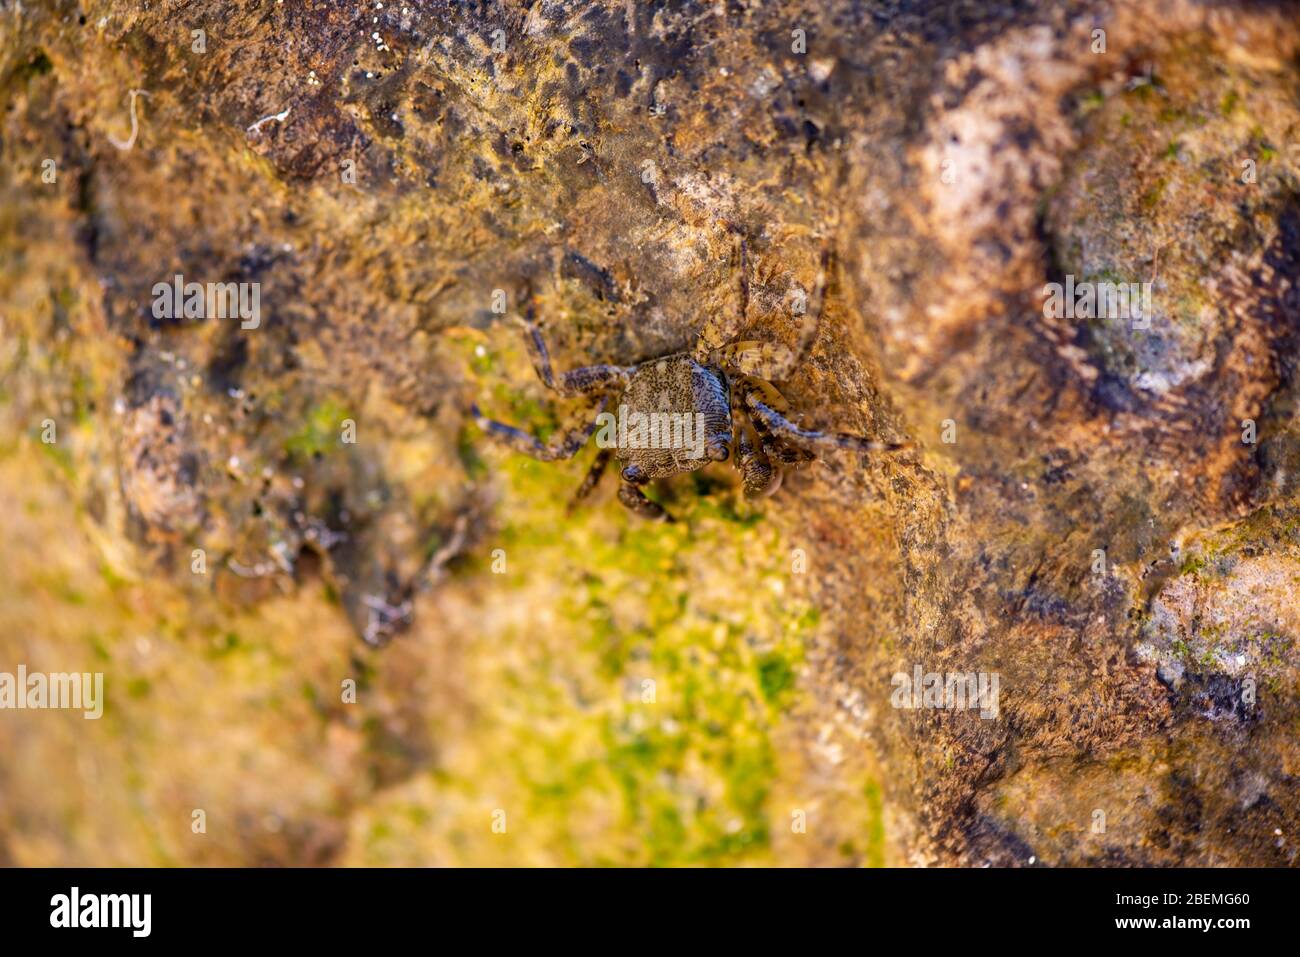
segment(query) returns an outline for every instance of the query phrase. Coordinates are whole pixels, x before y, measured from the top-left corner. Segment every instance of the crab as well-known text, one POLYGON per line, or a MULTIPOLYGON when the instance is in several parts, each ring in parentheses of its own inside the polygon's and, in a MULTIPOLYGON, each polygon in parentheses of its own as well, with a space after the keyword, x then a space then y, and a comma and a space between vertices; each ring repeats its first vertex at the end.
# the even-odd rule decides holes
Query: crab
POLYGON ((544 461, 570 460, 590 441, 614 400, 621 415, 662 414, 691 417, 700 430, 692 449, 670 443, 663 447, 636 447, 636 443, 604 442, 570 504, 571 509, 592 495, 615 454, 621 465, 618 499, 633 513, 649 519, 672 521, 672 516, 643 491, 650 482, 731 459, 741 475, 744 495, 753 498, 772 494, 780 486, 784 469, 801 468, 816 460, 815 449, 837 449, 863 453, 894 452, 908 447, 908 443, 884 442, 852 434, 804 429, 791 420, 791 407, 772 382, 785 380, 805 363, 819 332, 827 279, 833 258, 828 247, 822 249, 812 306, 804 310, 794 349, 775 343, 735 338, 749 318, 748 250, 743 239, 738 242, 740 308, 736 314, 710 316, 691 349, 630 365, 595 364, 555 375, 546 343, 537 325, 535 299, 529 292, 522 321, 528 351, 541 382, 561 396, 586 398, 593 410, 586 423, 545 443, 529 433, 487 417, 472 403, 469 412, 482 430, 517 451, 544 461))

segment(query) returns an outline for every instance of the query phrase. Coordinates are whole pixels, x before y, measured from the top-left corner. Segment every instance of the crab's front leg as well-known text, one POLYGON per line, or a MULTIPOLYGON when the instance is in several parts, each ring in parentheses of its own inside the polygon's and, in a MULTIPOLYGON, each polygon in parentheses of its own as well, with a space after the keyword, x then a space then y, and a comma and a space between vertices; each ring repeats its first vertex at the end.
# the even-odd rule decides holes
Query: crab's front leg
POLYGON ((618 496, 621 503, 627 508, 641 517, 668 522, 675 521, 672 517, 662 506, 646 497, 641 487, 648 483, 649 479, 639 466, 629 465, 621 471, 621 480, 618 496))
POLYGON ((744 398, 748 385, 742 381, 733 381, 730 390, 731 418, 736 448, 734 463, 741 475, 744 495, 748 498, 760 497, 774 493, 781 484, 782 471, 773 465, 765 447, 762 434, 751 422, 744 409, 744 398))
POLYGON ((737 453, 736 466, 742 477, 742 485, 745 496, 750 498, 761 497, 772 494, 780 487, 783 474, 781 470, 773 465, 762 445, 761 436, 756 436, 756 441, 750 440, 748 431, 743 424, 737 423, 737 453))

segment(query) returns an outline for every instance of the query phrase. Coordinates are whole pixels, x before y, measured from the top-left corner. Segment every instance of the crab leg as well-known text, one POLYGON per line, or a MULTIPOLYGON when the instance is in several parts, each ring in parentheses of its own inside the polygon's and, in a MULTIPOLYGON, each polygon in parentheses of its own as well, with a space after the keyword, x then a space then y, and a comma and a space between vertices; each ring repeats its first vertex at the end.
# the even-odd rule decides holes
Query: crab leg
POLYGON ((597 486, 601 479, 613 454, 613 449, 607 448, 602 448, 597 453, 587 474, 573 496, 567 510, 571 512, 590 496, 597 486))
POLYGON ((534 436, 520 429, 484 416, 475 403, 470 406, 470 413, 483 431, 497 438, 515 450, 543 461, 553 461, 571 458, 584 447, 597 428, 597 418, 610 400, 607 395, 601 400, 595 413, 587 424, 570 430, 548 444, 544 444, 534 436))
POLYGON ((796 445, 845 449, 863 452, 892 452, 910 447, 910 443, 886 443, 847 433, 832 433, 801 429, 784 416, 764 403, 754 393, 750 392, 745 395, 746 410, 767 431, 796 445))
POLYGON ((791 349, 783 344, 750 340, 735 342, 714 350, 713 360, 727 371, 777 381, 787 379, 803 362, 816 340, 820 326, 831 257, 829 248, 823 248, 812 302, 803 315, 795 348, 791 349))
POLYGON ((522 323, 527 334, 525 340, 538 376, 547 387, 565 396, 590 395, 626 385, 636 367, 601 364, 587 366, 561 373, 558 377, 554 374, 548 348, 535 319, 535 305, 530 297, 522 323))
POLYGON ((646 497, 641 488, 650 480, 638 465, 630 465, 622 470, 618 496, 621 503, 630 510, 642 517, 670 522, 675 520, 662 506, 646 497))

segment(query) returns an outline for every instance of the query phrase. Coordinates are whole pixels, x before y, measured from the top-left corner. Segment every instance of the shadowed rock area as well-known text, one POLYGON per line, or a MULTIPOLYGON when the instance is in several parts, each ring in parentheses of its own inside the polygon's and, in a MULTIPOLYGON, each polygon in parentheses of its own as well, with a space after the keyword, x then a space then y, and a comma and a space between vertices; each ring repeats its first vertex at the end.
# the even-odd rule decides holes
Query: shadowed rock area
POLYGON ((1294 865, 1299 838, 1300 390, 1300 25, 1293 3, 1061 2, 582 3, 50 2, 0 10, 0 670, 103 671, 107 702, 98 722, 71 711, 0 711, 0 864, 281 864, 1294 865), (649 524, 621 508, 610 486, 577 510, 567 506, 593 457, 534 463, 490 441, 467 414, 468 405, 549 438, 586 412, 537 382, 516 322, 530 294, 557 367, 636 362, 689 348, 710 316, 740 313, 738 236, 748 247, 749 302, 740 338, 793 345, 823 247, 834 251, 821 329, 808 360, 781 387, 800 425, 913 443, 894 455, 828 451, 766 499, 745 500, 729 464, 677 477, 650 489, 679 521, 649 524), (896 673, 995 673, 997 710, 894 707, 896 673), (258 284, 257 316, 159 315, 157 285, 184 282, 258 284), (1139 319, 1055 314, 1044 287, 1148 283, 1150 311, 1139 319))

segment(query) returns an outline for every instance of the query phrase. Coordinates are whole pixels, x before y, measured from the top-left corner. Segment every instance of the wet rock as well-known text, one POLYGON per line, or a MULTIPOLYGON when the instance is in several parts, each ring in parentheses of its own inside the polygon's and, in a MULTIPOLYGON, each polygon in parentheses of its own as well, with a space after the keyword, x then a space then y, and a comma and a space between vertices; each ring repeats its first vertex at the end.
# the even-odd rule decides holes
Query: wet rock
MULTIPOLYGON (((106 572, 93 594, 110 606, 115 582, 157 579, 157 602, 204 636, 172 635, 169 665, 207 679, 187 641, 218 647, 230 706, 188 716, 238 728, 245 685, 282 701, 296 666, 327 690, 267 717, 266 736, 319 719, 327 752, 268 750, 312 789, 231 797, 241 833, 204 861, 406 860, 445 859, 495 860, 463 821, 499 792, 542 805, 631 793, 583 819, 619 822, 600 835, 540 814, 518 860, 762 861, 997 864, 1284 864, 1295 856, 1275 832, 1296 833, 1294 505, 1300 458, 1293 352, 1300 315, 1298 28, 1284 4, 1151 2, 761 5, 580 3, 188 4, 182 14, 126 2, 59 2, 7 9, 1 52, 4 420, 19 450, 48 458, 106 572), (746 236, 752 273, 744 336, 792 344, 798 326, 789 304, 813 287, 823 245, 836 253, 823 327, 812 356, 781 388, 806 424, 914 441, 900 456, 829 455, 750 513, 725 472, 671 483, 662 494, 693 520, 674 532, 636 526, 609 505, 560 519, 574 476, 498 456, 464 415, 470 398, 545 433, 578 413, 538 386, 508 316, 533 295, 558 366, 636 361, 687 348, 710 315, 738 313, 735 236, 746 236), (892 708, 891 675, 923 671, 1000 675, 998 718, 958 708, 892 708), (200 283, 258 284, 258 320, 155 314, 153 286, 177 275, 200 283), (1135 321, 1050 310, 1047 287, 1078 283, 1150 284, 1150 307, 1135 321), (790 841, 786 805, 830 808, 814 841, 790 841), (610 688, 639 687, 654 670, 666 712, 639 713, 610 688), (363 721, 334 703, 342 674, 372 690, 363 721), (218 621, 265 624, 246 664, 218 621), (52 415, 66 440, 40 452, 33 425, 52 415), (719 699, 672 699, 704 672, 719 699), (474 763, 485 752, 519 755, 509 770, 474 763), (742 602, 755 580, 782 600, 742 602), (617 834, 652 835, 639 858, 617 834), (349 828, 330 820, 332 785, 349 828)), ((187 787, 219 786, 186 766, 187 787)))

